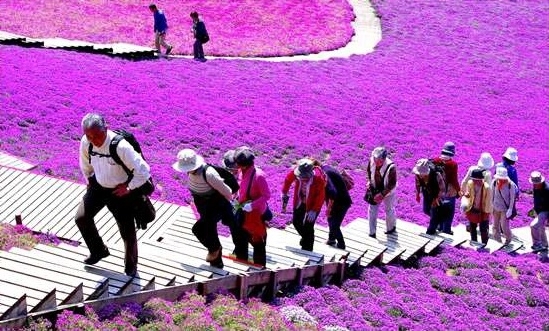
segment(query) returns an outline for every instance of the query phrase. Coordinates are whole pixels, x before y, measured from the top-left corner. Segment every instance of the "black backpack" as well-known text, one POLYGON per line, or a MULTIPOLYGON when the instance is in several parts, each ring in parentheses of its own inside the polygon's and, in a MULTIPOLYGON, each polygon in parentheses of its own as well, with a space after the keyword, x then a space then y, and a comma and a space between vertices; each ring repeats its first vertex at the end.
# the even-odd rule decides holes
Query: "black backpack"
POLYGON ((210 164, 206 164, 203 169, 203 173, 202 171, 204 181, 209 184, 206 178, 206 172, 208 167, 213 167, 217 172, 223 179, 224 183, 230 187, 231 191, 233 194, 237 192, 238 191, 240 187, 235 176, 229 171, 223 167, 210 164))
MULTIPOLYGON (((89 144, 88 151, 90 157, 89 162, 91 163, 91 155, 97 155, 101 157, 111 157, 117 164, 121 166, 128 175, 128 179, 125 183, 129 183, 133 177, 133 173, 123 162, 120 158, 117 152, 117 147, 121 140, 125 140, 133 147, 136 152, 140 154, 145 159, 143 155, 141 147, 135 136, 132 133, 122 129, 112 130, 117 134, 111 141, 109 147, 109 155, 105 155, 92 151, 93 147, 91 143, 89 144)), ((152 182, 152 177, 140 188, 144 195, 151 195, 154 190, 154 186, 152 182)))

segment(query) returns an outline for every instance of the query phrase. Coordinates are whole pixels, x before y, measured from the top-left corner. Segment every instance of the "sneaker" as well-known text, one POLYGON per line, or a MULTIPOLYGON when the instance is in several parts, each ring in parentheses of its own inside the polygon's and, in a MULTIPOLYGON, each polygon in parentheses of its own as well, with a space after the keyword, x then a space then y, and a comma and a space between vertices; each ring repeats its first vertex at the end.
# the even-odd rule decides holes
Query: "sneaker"
POLYGON ((98 254, 92 254, 87 257, 83 262, 88 265, 93 265, 97 263, 102 259, 108 257, 110 254, 109 250, 106 247, 105 250, 101 252, 98 254))
POLYGON ((221 247, 216 250, 212 252, 209 252, 206 257, 206 262, 212 262, 220 258, 221 254, 221 247))
POLYGON ((531 246, 532 251, 539 252, 539 251, 543 251, 548 249, 548 247, 543 245, 544 244, 533 244, 535 245, 531 246))
POLYGON ((169 55, 171 52, 173 48, 173 46, 171 46, 167 48, 166 51, 166 55, 169 55))
POLYGON ((327 240, 326 243, 326 245, 331 246, 336 246, 336 240, 327 240))
POLYGON ((376 234, 375 233, 373 234, 369 234, 369 238, 370 237, 375 239, 376 238, 376 234))

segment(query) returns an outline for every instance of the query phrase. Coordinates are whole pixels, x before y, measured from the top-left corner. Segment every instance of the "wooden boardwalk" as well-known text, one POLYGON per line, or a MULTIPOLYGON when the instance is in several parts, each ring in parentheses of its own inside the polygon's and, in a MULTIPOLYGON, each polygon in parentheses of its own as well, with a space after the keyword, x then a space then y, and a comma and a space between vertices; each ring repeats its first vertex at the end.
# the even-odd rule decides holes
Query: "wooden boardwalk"
POLYGON ((35 168, 36 166, 20 159, 5 152, 0 151, 0 166, 8 167, 16 169, 25 170, 31 170, 35 168))
POLYGON ((60 38, 31 38, 11 33, 4 31, 0 31, 0 44, 9 45, 15 45, 25 47, 33 47, 53 49, 60 49, 98 54, 102 54, 126 59, 135 60, 151 59, 157 57, 155 49, 147 47, 124 43, 99 44, 76 40, 71 40, 60 38))
MULTIPOLYGON (((234 248, 231 238, 221 237, 225 267, 221 269, 210 266, 204 259, 208 251, 195 239, 191 230, 196 218, 191 208, 154 200, 158 218, 145 230, 138 230, 139 250, 138 274, 132 278, 124 275, 124 249, 113 217, 105 208, 96 216, 96 224, 112 255, 91 266, 86 266, 81 261, 90 253, 84 245, 74 246, 64 243, 58 246, 38 245, 30 251, 14 248, 7 252, 0 252, 0 327, 22 325, 28 317, 83 304, 98 308, 106 303, 143 302, 153 297, 175 300, 185 292, 194 290, 207 295, 222 288, 231 291, 240 298, 246 298, 252 291, 267 299, 288 287, 306 284, 320 286, 327 283, 341 283, 348 268, 405 261, 420 255, 433 253, 442 244, 458 246, 466 243, 467 237, 458 230, 454 236, 424 235, 425 228, 399 219, 396 233, 384 235, 384 222, 380 220, 376 240, 367 236, 367 220, 359 218, 342 228, 347 248, 343 250, 326 245, 328 229, 316 224, 314 251, 304 251, 299 246, 300 237, 292 225, 283 230, 270 228, 267 235, 267 268, 254 265, 248 261, 239 261, 229 256, 234 248)), ((36 174, 0 165, 0 222, 13 224, 17 215, 23 220, 23 224, 36 231, 53 233, 60 237, 81 243, 82 239, 74 221, 74 214, 85 189, 85 185, 36 174)), ((248 254, 253 253, 251 246, 248 254)))

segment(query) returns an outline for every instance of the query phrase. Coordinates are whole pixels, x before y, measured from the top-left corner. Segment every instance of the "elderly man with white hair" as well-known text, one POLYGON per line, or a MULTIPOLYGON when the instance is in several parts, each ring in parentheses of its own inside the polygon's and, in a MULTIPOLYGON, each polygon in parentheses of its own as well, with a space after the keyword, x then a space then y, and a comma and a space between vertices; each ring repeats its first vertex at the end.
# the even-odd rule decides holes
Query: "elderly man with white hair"
POLYGON ((397 179, 396 167, 392 160, 388 157, 388 153, 385 147, 376 147, 372 152, 367 168, 367 192, 369 208, 368 214, 369 216, 369 236, 376 239, 377 220, 379 204, 384 203, 386 218, 386 235, 396 231, 396 219, 395 210, 397 179))

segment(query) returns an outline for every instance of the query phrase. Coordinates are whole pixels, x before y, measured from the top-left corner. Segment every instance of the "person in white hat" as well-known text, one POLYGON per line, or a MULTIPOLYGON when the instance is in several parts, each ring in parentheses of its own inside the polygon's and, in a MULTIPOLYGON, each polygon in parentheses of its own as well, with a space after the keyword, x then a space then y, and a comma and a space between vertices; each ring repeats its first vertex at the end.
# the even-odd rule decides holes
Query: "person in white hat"
POLYGON ((192 231, 203 246, 207 247, 208 253, 205 260, 215 267, 223 268, 222 249, 217 230, 217 222, 227 214, 225 211, 232 209, 231 201, 233 192, 216 170, 212 166, 208 166, 203 157, 199 155, 192 149, 183 149, 177 155, 177 161, 172 165, 173 169, 179 172, 187 173, 188 177, 188 187, 193 197, 194 203, 200 216, 197 222, 192 226, 192 231))
POLYGON ((516 167, 516 163, 518 160, 518 153, 516 149, 512 147, 508 147, 502 156, 502 161, 495 166, 501 166, 506 168, 508 175, 509 179, 516 185, 515 199, 518 200, 520 191, 517 172, 516 167))
POLYGON ((512 238, 512 233, 510 227, 510 220, 516 215, 515 200, 515 191, 516 185, 509 179, 507 171, 505 167, 496 167, 496 171, 492 185, 493 193, 493 210, 492 214, 493 218, 493 225, 492 232, 495 240, 501 243, 501 233, 502 231, 505 238, 504 245, 510 245, 512 238))
POLYGON ((367 167, 367 191, 372 192, 373 200, 367 199, 369 207, 368 211, 369 225, 369 236, 376 239, 377 219, 380 202, 384 203, 386 218, 386 234, 390 234, 396 231, 396 215, 395 210, 397 179, 397 173, 395 164, 388 156, 388 152, 385 147, 376 147, 372 152, 367 167))
POLYGON ((308 158, 303 158, 298 161, 296 166, 289 171, 286 176, 282 188, 282 196, 283 204, 287 203, 289 196, 288 194, 291 186, 294 185, 293 196, 293 208, 292 223, 301 237, 300 244, 303 250, 313 251, 315 237, 314 232, 314 225, 324 203, 325 199, 325 194, 326 180, 325 175, 319 166, 315 165, 314 161, 308 158))
POLYGON ((486 152, 482 152, 480 157, 476 165, 471 166, 462 180, 461 185, 461 192, 465 191, 468 180, 471 179, 471 175, 473 170, 478 169, 482 170, 484 178, 485 183, 490 185, 492 182, 492 175, 491 170, 495 164, 494 160, 490 153, 486 152))
POLYGON ((548 249, 548 243, 546 231, 546 224, 549 217, 549 185, 545 182, 545 178, 538 170, 531 173, 529 181, 533 185, 534 208, 533 207, 536 216, 530 225, 533 245, 532 248, 533 251, 543 251, 548 249))
POLYGON ((481 242, 486 245, 489 239, 489 217, 493 210, 492 201, 493 193, 491 183, 486 183, 483 169, 477 168, 472 171, 471 176, 466 185, 463 197, 462 196, 461 207, 466 216, 469 221, 469 225, 471 240, 477 242, 477 224, 480 228, 481 242))

